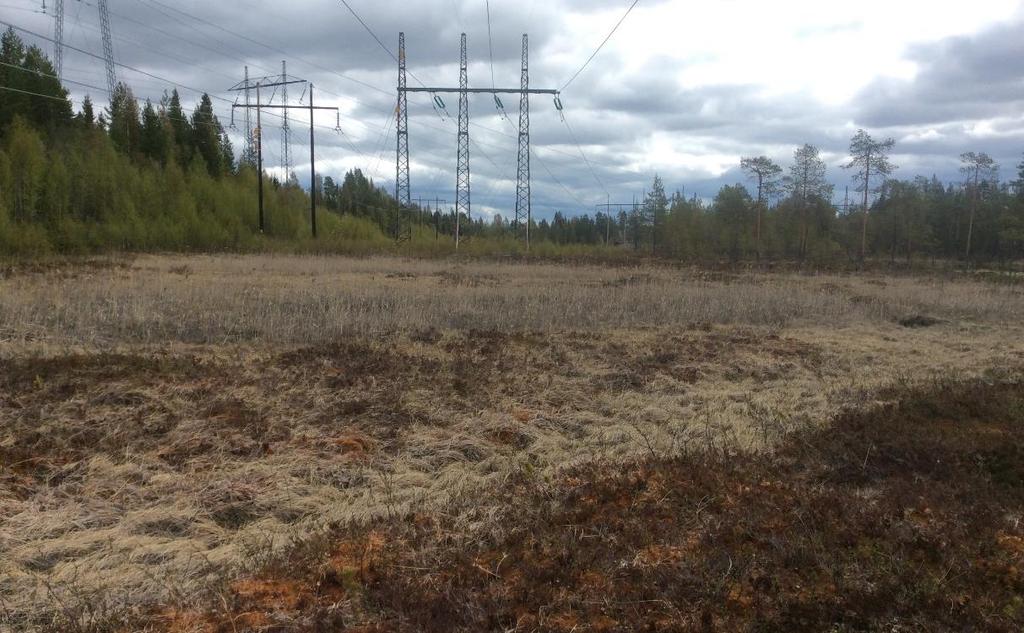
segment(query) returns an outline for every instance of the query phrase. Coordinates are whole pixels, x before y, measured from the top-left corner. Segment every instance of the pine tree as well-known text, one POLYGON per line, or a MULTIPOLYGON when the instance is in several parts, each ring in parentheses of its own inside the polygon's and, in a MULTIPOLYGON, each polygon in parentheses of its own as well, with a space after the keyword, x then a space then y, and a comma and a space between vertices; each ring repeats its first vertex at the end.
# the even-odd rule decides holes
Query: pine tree
POLYGON ((762 253, 762 217, 766 198, 772 195, 777 191, 779 184, 779 178, 783 170, 779 165, 766 156, 741 158, 741 169, 752 179, 756 179, 757 183, 756 217, 755 230, 755 241, 756 256, 759 261, 762 253))
POLYGON ((851 161, 843 167, 849 169, 855 169, 853 179, 858 184, 857 191, 863 192, 863 214, 860 256, 861 262, 866 258, 867 238, 867 226, 869 210, 869 199, 871 194, 879 190, 880 186, 872 189, 871 183, 873 177, 880 177, 883 183, 894 168, 889 161, 888 155, 895 143, 894 139, 888 138, 881 141, 876 141, 861 128, 851 140, 850 149, 851 161))
POLYGON ((965 259, 970 259, 975 222, 979 201, 982 195, 982 186, 990 180, 995 178, 998 170, 998 166, 993 159, 985 153, 968 152, 961 154, 960 158, 962 163, 961 172, 965 177, 965 185, 969 193, 970 201, 970 211, 966 246, 965 251, 965 259))
POLYGON ((832 187, 826 180, 826 166, 820 155, 819 149, 808 143, 795 150, 793 163, 784 184, 792 199, 799 209, 799 217, 798 254, 801 260, 807 256, 809 237, 809 215, 811 205, 819 199, 826 200, 831 199, 832 187))

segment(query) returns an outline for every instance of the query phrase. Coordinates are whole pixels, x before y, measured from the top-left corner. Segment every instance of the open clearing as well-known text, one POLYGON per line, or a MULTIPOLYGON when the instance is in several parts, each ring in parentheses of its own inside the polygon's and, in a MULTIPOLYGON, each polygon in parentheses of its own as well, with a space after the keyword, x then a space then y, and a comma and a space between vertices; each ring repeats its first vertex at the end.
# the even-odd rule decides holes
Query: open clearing
POLYGON ((1024 539, 1021 452, 1024 286, 958 278, 712 273, 649 266, 636 268, 268 256, 165 256, 9 271, 0 276, 0 626, 16 630, 335 630, 343 626, 377 630, 728 630, 751 627, 853 630, 975 627, 1016 631, 1024 621, 1024 539))

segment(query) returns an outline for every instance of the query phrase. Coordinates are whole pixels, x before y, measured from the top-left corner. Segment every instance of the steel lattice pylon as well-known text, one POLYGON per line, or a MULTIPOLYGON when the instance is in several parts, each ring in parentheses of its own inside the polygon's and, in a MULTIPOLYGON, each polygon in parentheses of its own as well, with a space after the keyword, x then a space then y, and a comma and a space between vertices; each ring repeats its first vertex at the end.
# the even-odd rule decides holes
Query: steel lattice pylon
MULTIPOLYGON (((281 130, 281 141, 282 145, 281 152, 282 167, 284 174, 284 181, 289 182, 291 178, 292 166, 290 147, 291 141, 291 135, 289 121, 288 109, 283 109, 283 120, 281 130)), ((288 84, 284 83, 281 87, 282 99, 282 103, 288 106, 288 84)), ((281 82, 287 82, 287 76, 286 61, 282 60, 282 65, 281 82)))
POLYGON ((466 34, 462 32, 461 37, 460 62, 460 80, 458 126, 458 149, 456 195, 456 214, 466 213, 467 218, 471 218, 469 134, 468 87, 467 56, 467 41, 466 34))
POLYGON ((528 55, 528 37, 525 33, 522 38, 522 64, 521 85, 517 89, 493 86, 489 88, 470 88, 468 84, 467 36, 462 32, 460 46, 460 79, 458 87, 429 86, 408 87, 405 80, 406 66, 404 35, 400 34, 398 103, 399 127, 396 166, 398 178, 396 193, 400 204, 411 206, 408 181, 409 161, 407 138, 408 130, 405 116, 407 92, 424 93, 433 96, 435 107, 444 110, 445 106, 438 96, 439 93, 459 94, 457 171, 455 210, 455 242, 458 249, 460 233, 460 218, 471 219, 470 171, 469 94, 492 94, 499 110, 504 114, 504 108, 497 94, 520 94, 520 113, 517 196, 513 223, 517 231, 520 225, 525 227, 524 236, 529 247, 529 229, 532 218, 530 168, 529 94, 553 95, 556 110, 562 110, 558 89, 529 88, 528 55))
POLYGON ((108 6, 107 0, 99 0, 98 5, 101 27, 102 40, 106 70, 108 89, 112 96, 117 86, 117 79, 115 69, 111 30, 108 6))
POLYGON ((530 136, 528 52, 528 35, 523 33, 522 40, 521 93, 520 98, 518 149, 517 189, 514 226, 517 234, 521 226, 525 228, 525 237, 528 249, 530 240, 531 206, 530 160, 530 136))
MULTIPOLYGON (((99 15, 108 92, 112 96, 117 86, 117 78, 115 69, 109 11, 107 0, 98 0, 97 6, 99 15)), ((54 67, 58 78, 62 79, 63 61, 64 5, 64 0, 54 0, 54 67)))
POLYGON ((404 33, 399 33, 399 60, 398 83, 399 88, 396 111, 397 123, 397 144, 396 199, 403 210, 411 206, 411 197, 409 163, 407 102, 406 92, 402 89, 406 87, 406 64, 405 41, 404 33))
POLYGON ((245 135, 245 147, 243 155, 243 160, 252 165, 255 165, 256 159, 256 154, 254 133, 250 111, 251 99, 251 93, 249 87, 249 71, 248 66, 245 66, 244 75, 245 84, 244 97, 245 108, 244 113, 245 135))
POLYGON ((55 19, 54 28, 54 39, 55 43, 54 54, 54 66, 58 80, 62 79, 63 37, 64 15, 64 0, 55 0, 54 5, 54 15, 55 19))
POLYGON ((396 138, 397 148, 396 181, 396 197, 399 207, 396 215, 392 221, 392 235, 397 240, 404 240, 411 237, 411 224, 407 217, 412 204, 411 199, 408 134, 407 97, 404 91, 406 84, 406 61, 404 33, 399 33, 399 70, 398 81, 399 87, 396 111, 396 138))

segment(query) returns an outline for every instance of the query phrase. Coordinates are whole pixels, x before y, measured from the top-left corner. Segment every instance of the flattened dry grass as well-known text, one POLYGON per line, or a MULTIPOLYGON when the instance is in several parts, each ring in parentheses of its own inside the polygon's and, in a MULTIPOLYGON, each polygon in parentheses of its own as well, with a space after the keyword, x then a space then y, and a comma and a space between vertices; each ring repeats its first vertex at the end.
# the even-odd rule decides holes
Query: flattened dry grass
MULTIPOLYGON (((975 282, 833 277, 711 277, 663 269, 636 270, 263 256, 211 258, 141 258, 129 266, 34 272, 0 280, 0 599, 0 622, 19 629, 114 630, 160 604, 175 612, 230 599, 232 578, 250 576, 299 550, 316 553, 315 543, 343 527, 407 517, 452 514, 467 532, 502 520, 502 507, 478 501, 524 474, 543 481, 589 463, 618 465, 670 458, 702 446, 761 453, 801 428, 821 427, 844 410, 874 404, 883 385, 917 383, 948 375, 1005 379, 1024 362, 1024 336, 1009 316, 1021 300, 1016 288, 975 282), (926 327, 903 327, 896 321, 919 314, 935 320, 926 327)), ((256 584, 245 591, 275 596, 277 589, 256 584)))
POLYGON ((335 340, 338 336, 453 329, 541 332, 681 326, 709 323, 776 327, 825 323, 835 325, 888 322, 915 316, 1006 323, 1024 314, 1024 286, 949 279, 733 274, 658 268, 629 269, 541 264, 463 263, 385 258, 263 256, 141 257, 131 266, 102 267, 65 274, 60 270, 0 279, 0 340, 107 346, 120 343, 192 343, 259 342, 300 345, 335 340))

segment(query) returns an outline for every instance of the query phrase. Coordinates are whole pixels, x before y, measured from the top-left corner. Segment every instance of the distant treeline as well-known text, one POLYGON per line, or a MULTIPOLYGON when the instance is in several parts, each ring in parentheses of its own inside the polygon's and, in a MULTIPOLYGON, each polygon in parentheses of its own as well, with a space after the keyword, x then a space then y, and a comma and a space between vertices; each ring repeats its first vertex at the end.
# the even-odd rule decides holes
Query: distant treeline
MULTIPOLYGON (((292 176, 284 181, 266 176, 266 234, 258 232, 255 204, 257 177, 253 155, 238 158, 207 94, 188 113, 175 90, 156 103, 137 100, 128 86, 120 84, 103 112, 96 113, 88 96, 76 112, 45 54, 8 29, 0 40, 0 254, 26 255, 165 250, 304 250, 365 253, 443 254, 452 252, 457 220, 451 211, 418 207, 401 214, 397 200, 358 170, 316 181, 322 208, 320 240, 310 239, 309 195, 292 176)), ((695 261, 788 260, 828 264, 867 258, 1024 259, 1024 162, 1014 183, 999 183, 997 167, 985 154, 963 154, 963 182, 945 185, 935 179, 893 180, 887 156, 893 144, 859 132, 851 142, 852 199, 837 209, 817 148, 806 145, 797 150, 787 170, 763 156, 742 159, 749 183, 724 186, 710 204, 667 191, 657 176, 643 201, 617 213, 573 216, 558 213, 531 226, 531 251, 539 255, 627 259, 639 255, 695 261)), ((526 250, 517 229, 500 216, 487 220, 462 216, 458 222, 464 251, 476 255, 518 254, 526 250)))

